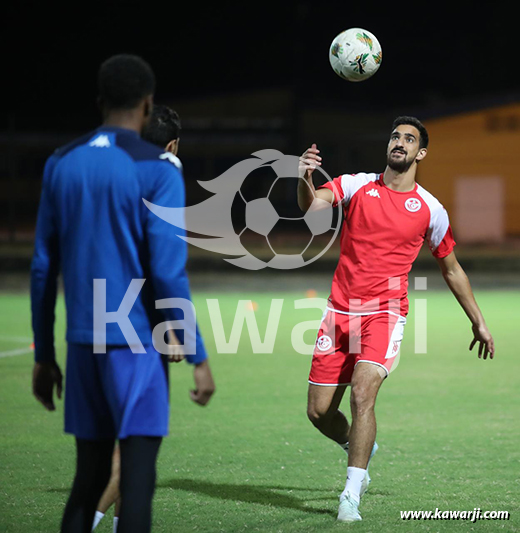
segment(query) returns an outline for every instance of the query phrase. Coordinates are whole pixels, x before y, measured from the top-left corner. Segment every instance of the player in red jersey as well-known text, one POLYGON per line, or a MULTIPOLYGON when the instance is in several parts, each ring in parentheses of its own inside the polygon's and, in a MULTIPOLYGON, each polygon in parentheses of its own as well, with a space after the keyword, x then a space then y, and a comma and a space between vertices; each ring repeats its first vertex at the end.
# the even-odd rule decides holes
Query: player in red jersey
POLYGON ((452 252, 455 245, 446 210, 436 199, 415 181, 417 166, 427 155, 428 133, 422 123, 414 117, 399 117, 394 121, 387 151, 387 166, 383 174, 367 174, 343 175, 315 190, 312 179, 312 172, 323 163, 315 143, 301 156, 298 202, 301 209, 306 212, 315 198, 324 200, 323 205, 342 205, 344 214, 339 262, 334 275, 330 297, 318 334, 309 378, 308 417, 322 433, 342 446, 348 454, 347 483, 340 499, 338 521, 361 521, 358 509, 360 499, 370 480, 367 469, 369 461, 377 449, 374 406, 379 388, 391 370, 398 354, 408 310, 407 289, 409 271, 425 239, 437 261, 447 284, 471 321, 473 335, 470 350, 479 342, 478 357, 494 357, 494 342, 475 299, 468 278, 452 252), (351 425, 338 407, 348 384, 351 388, 350 402, 352 417, 351 425))

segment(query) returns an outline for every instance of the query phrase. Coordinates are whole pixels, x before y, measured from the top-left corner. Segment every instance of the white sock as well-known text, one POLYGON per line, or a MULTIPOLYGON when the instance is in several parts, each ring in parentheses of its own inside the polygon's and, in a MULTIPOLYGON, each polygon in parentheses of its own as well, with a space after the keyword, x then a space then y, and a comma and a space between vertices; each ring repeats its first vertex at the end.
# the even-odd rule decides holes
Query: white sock
POLYGON ((116 515, 113 519, 113 533, 115 533, 117 532, 118 522, 119 519, 116 515))
POLYGON ((362 483, 365 477, 366 471, 367 470, 355 467, 347 467, 347 479, 345 488, 340 497, 342 500, 346 495, 348 491, 353 499, 359 503, 360 499, 360 492, 362 483))
POLYGON ((96 511, 92 528, 92 532, 96 528, 99 523, 104 516, 104 513, 102 513, 98 511, 96 511))

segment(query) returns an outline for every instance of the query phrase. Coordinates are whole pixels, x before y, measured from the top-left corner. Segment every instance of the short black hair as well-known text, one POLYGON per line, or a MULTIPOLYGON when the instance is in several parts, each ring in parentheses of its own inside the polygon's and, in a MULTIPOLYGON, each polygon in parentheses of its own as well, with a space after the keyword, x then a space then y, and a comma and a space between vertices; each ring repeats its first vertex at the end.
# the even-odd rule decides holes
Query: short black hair
POLYGON ((155 89, 155 76, 149 64, 139 56, 128 54, 119 54, 109 58, 101 64, 98 74, 98 83, 99 95, 102 105, 110 109, 131 109, 137 106, 142 99, 154 93, 155 89))
POLYGON ((164 149, 171 141, 180 138, 181 125, 180 118, 177 112, 171 108, 165 105, 154 105, 152 113, 148 124, 143 131, 142 136, 147 141, 157 145, 164 149))
POLYGON ((420 134, 419 145, 420 148, 427 148, 429 143, 429 136, 427 131, 424 125, 416 117, 408 116, 398 116, 394 121, 392 127, 393 132, 398 126, 403 125, 410 125, 414 127, 418 130, 420 134))

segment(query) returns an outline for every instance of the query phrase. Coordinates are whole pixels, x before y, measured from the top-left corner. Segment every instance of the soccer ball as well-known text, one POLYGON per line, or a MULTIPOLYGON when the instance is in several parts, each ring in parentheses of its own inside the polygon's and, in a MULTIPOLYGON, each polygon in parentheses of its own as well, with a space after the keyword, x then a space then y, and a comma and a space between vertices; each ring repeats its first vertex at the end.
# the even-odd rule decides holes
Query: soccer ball
POLYGON ((382 48, 376 37, 369 31, 359 28, 351 28, 337 35, 330 46, 329 57, 330 63, 335 73, 343 79, 348 81, 355 82, 363 81, 374 75, 380 67, 382 60, 382 48))

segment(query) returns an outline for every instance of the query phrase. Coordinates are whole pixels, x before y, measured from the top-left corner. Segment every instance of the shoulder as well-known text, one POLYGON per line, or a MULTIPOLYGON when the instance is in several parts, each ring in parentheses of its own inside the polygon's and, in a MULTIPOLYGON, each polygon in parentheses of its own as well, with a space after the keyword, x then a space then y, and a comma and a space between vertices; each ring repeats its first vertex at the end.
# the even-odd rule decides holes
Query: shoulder
POLYGON ((343 196, 348 199, 348 198, 352 198, 353 195, 362 188, 367 185, 375 182, 378 178, 380 174, 371 173, 367 173, 361 172, 354 174, 345 174, 339 177, 340 184, 343 191, 343 196))
POLYGON ((165 173, 173 171, 178 171, 182 169, 182 165, 178 157, 173 154, 166 152, 162 149, 154 144, 148 142, 139 137, 132 135, 118 135, 116 139, 116 145, 123 150, 137 163, 149 163, 155 169, 161 170, 165 173))
POLYGON ((360 172, 361 173, 348 174, 344 174, 338 177, 343 183, 347 184, 355 184, 364 185, 369 183, 374 182, 379 178, 380 174, 360 172))
POLYGON ((176 195, 180 194, 184 194, 184 180, 182 172, 182 165, 179 159, 173 154, 165 152, 156 146, 144 141, 132 152, 139 178, 143 187, 142 191, 147 198, 156 198, 172 194, 176 195))
POLYGON ((164 151, 157 146, 146 141, 136 135, 132 134, 118 133, 115 139, 116 146, 126 152, 128 156, 132 158, 135 162, 142 161, 160 161, 160 156, 164 151))
POLYGON ((168 186, 174 184, 178 186, 182 185, 183 181, 182 176, 182 165, 179 159, 174 155, 165 151, 159 147, 146 141, 139 137, 131 135, 119 135, 116 140, 116 145, 126 153, 135 163, 138 173, 141 177, 147 191, 149 186, 153 189, 163 186, 168 186))
POLYGON ((54 150, 54 151, 48 158, 45 164, 43 176, 44 181, 49 180, 55 168, 64 157, 78 148, 84 145, 95 135, 95 130, 88 133, 76 138, 70 142, 54 150))
POLYGON ((100 128, 89 132, 75 139, 69 143, 55 150, 53 155, 55 159, 59 159, 78 148, 87 145, 94 148, 109 148, 115 146, 124 151, 133 161, 159 160, 164 151, 158 147, 145 141, 134 132, 120 130, 104 129, 100 128))
POLYGON ((352 175, 355 179, 366 184, 371 183, 377 181, 378 178, 379 180, 380 174, 378 173, 369 173, 361 172, 356 174, 352 175))
POLYGON ((379 178, 379 174, 371 173, 367 173, 362 172, 354 174, 347 174, 340 176, 342 184, 345 188, 355 188, 357 189, 374 182, 379 178))
POLYGON ((417 194, 422 198, 429 208, 432 214, 436 213, 440 211, 445 211, 444 207, 438 199, 425 189, 425 188, 418 184, 417 190, 417 194))
POLYGON ((446 210, 439 200, 420 185, 418 184, 417 193, 426 204, 428 206, 430 213, 430 226, 440 225, 444 227, 445 226, 449 225, 449 219, 448 214, 446 210))
POLYGON ((339 203, 348 204, 354 195, 363 187, 370 183, 374 183, 378 178, 380 174, 368 173, 358 173, 356 174, 344 174, 337 177, 322 186, 327 188, 333 191, 335 198, 334 203, 339 203))
POLYGON ((56 149, 52 155, 48 160, 48 162, 52 160, 55 162, 70 152, 79 147, 87 143, 96 133, 96 131, 91 131, 75 139, 69 143, 63 146, 56 149))

